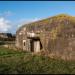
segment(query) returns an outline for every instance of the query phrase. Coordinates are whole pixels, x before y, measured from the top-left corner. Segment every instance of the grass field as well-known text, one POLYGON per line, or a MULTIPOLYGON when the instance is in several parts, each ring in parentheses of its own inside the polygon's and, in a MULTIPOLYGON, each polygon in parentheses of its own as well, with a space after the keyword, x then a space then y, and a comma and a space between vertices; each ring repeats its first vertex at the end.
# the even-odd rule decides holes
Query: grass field
POLYGON ((51 59, 45 56, 41 56, 33 55, 30 53, 25 52, 17 51, 10 50, 2 47, 0 47, 0 73, 7 74, 75 74, 75 61, 69 61, 59 60, 61 59, 57 60, 55 59, 51 59))

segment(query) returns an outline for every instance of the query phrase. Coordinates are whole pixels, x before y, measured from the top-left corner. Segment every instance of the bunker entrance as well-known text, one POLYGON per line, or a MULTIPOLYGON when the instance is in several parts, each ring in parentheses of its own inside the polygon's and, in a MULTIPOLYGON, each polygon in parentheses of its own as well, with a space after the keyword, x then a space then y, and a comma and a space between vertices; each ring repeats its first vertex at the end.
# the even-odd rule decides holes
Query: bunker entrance
POLYGON ((42 50, 42 45, 40 39, 41 38, 32 38, 30 41, 30 51, 33 52, 40 52, 41 48, 42 50))

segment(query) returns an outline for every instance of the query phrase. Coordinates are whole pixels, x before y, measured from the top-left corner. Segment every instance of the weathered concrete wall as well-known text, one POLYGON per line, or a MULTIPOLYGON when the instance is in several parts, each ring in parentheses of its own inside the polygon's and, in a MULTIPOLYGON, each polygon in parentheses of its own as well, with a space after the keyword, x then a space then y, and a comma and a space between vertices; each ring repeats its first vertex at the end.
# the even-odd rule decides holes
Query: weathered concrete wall
POLYGON ((42 50, 47 50, 51 53, 49 54, 53 53, 57 56, 58 56, 64 59, 75 59, 75 27, 73 25, 75 24, 71 25, 70 25, 71 23, 65 20, 61 21, 63 20, 55 21, 57 20, 50 20, 43 22, 42 21, 35 23, 37 22, 33 23, 32 23, 22 27, 23 28, 19 28, 21 29, 17 31, 16 35, 16 39, 17 47, 21 49, 23 49, 23 40, 26 40, 26 50, 29 51, 30 51, 30 47, 29 42, 30 42, 28 38, 27 37, 27 32, 32 32, 32 31, 38 35, 40 39, 42 46, 43 47, 42 50), (61 26, 60 24, 61 22, 61 26))

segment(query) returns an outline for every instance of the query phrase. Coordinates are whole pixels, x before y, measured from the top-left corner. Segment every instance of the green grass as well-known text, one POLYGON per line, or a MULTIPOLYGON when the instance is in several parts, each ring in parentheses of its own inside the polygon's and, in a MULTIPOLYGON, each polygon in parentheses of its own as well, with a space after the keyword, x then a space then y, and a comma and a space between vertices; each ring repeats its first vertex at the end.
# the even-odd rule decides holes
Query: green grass
POLYGON ((17 51, 10 50, 6 48, 0 47, 0 73, 7 74, 75 74, 75 61, 66 61, 58 59, 57 60, 55 59, 51 59, 45 56, 41 56, 33 55, 30 53, 25 52, 17 51))

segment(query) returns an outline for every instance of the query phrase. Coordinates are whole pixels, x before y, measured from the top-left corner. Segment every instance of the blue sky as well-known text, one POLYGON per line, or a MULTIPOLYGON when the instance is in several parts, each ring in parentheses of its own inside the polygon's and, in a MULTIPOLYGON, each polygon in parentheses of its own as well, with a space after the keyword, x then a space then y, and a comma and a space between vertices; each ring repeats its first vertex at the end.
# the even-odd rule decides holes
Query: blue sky
POLYGON ((0 32, 8 32, 15 33, 18 27, 25 23, 27 23, 39 20, 40 19, 47 18, 55 15, 65 13, 63 14, 68 14, 74 16, 75 16, 75 1, 0 1, 0 32))

